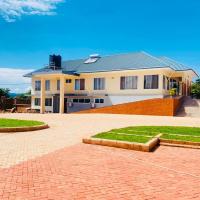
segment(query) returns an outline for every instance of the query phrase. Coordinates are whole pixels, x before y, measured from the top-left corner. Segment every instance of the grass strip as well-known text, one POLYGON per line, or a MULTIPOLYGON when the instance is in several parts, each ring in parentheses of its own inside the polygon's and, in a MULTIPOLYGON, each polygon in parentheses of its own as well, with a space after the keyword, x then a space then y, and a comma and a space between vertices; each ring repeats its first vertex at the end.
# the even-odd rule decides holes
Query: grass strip
POLYGON ((174 134, 191 135, 200 136, 200 128, 196 127, 192 127, 172 126, 136 126, 134 127, 130 127, 124 128, 124 130, 132 132, 134 131, 139 132, 143 131, 145 132, 149 132, 157 134, 162 133, 174 134))
POLYGON ((94 136, 92 136, 93 138, 106 139, 114 140, 125 141, 131 142, 144 143, 148 142, 151 138, 144 136, 128 135, 121 134, 111 133, 102 133, 98 134, 94 136))
POLYGON ((18 127, 24 127, 37 126, 42 125, 45 123, 43 122, 36 121, 26 120, 10 119, 0 118, 0 128, 4 128, 9 127, 7 128, 18 127))
POLYGON ((112 133, 120 135, 124 135, 137 136, 142 136, 152 138, 152 135, 143 135, 139 133, 137 135, 137 132, 129 134, 130 133, 120 133, 114 132, 110 132, 108 133, 112 133))
POLYGON ((167 126, 136 126, 132 127, 129 127, 117 129, 113 129, 110 131, 103 133, 98 134, 93 137, 97 138, 126 141, 143 143, 147 142, 155 136, 161 133, 162 134, 161 138, 166 139, 176 140, 187 141, 196 142, 200 142, 200 128, 195 127, 167 126))
POLYGON ((182 135, 183 136, 177 135, 163 134, 161 137, 161 138, 166 139, 172 140, 185 141, 196 142, 200 142, 200 137, 186 136, 185 134, 184 136, 182 135))

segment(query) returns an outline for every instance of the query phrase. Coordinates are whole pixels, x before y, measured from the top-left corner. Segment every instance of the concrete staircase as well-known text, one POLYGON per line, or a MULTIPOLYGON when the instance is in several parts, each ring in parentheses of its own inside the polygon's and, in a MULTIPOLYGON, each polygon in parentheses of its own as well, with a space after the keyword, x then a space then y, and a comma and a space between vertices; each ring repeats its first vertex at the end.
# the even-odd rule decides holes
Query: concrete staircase
POLYGON ((200 100, 194 99, 193 99, 190 97, 185 97, 184 102, 182 106, 177 114, 178 117, 200 117, 200 100))

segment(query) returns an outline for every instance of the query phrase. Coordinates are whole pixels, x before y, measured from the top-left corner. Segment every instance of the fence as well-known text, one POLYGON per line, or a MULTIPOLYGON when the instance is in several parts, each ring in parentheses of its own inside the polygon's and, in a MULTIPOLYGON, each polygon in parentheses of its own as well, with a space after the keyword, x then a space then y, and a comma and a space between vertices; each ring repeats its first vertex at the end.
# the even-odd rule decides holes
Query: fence
POLYGON ((26 99, 20 99, 16 98, 14 99, 12 98, 0 97, 0 110, 3 111, 8 110, 6 109, 11 109, 15 107, 16 107, 16 108, 18 112, 18 108, 20 111, 24 110, 20 108, 22 107, 25 108, 30 107, 31 103, 31 99, 30 98, 26 99))

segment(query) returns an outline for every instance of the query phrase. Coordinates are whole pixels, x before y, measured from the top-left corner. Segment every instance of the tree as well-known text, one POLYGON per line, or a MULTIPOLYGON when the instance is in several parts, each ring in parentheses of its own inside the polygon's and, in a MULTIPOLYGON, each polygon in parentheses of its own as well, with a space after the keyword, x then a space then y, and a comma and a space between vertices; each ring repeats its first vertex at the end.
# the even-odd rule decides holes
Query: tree
POLYGON ((0 88, 0 98, 3 97, 9 98, 9 93, 11 91, 7 88, 0 88))
POLYGON ((16 96, 17 99, 26 100, 30 99, 31 95, 31 90, 29 90, 25 93, 23 93, 16 96))
POLYGON ((192 96, 197 98, 200 99, 200 79, 197 79, 195 83, 192 84, 192 89, 191 90, 192 96))
POLYGON ((8 99, 10 95, 9 94, 10 90, 7 88, 0 88, 0 110, 6 110, 8 105, 7 100, 8 99))

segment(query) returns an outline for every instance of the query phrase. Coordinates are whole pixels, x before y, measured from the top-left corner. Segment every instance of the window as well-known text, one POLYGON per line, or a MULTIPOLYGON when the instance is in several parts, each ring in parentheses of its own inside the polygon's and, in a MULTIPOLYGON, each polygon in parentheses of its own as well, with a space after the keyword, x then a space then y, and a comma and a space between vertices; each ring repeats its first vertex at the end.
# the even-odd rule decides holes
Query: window
POLYGON ((71 83, 73 81, 70 79, 66 79, 66 83, 71 83))
POLYGON ((136 76, 123 76, 122 78, 121 76, 120 83, 120 88, 121 90, 126 89, 137 89, 137 87, 138 77, 136 76))
POLYGON ((178 87, 178 83, 177 80, 173 79, 170 79, 170 88, 177 88, 178 87))
POLYGON ((85 90, 85 79, 75 79, 75 90, 85 90))
POLYGON ((100 99, 100 103, 104 103, 104 99, 100 99))
POLYGON ((73 99, 73 103, 78 103, 78 99, 73 99))
POLYGON ((60 88, 60 80, 57 80, 57 89, 59 92, 60 88))
POLYGON ((45 101, 45 106, 52 106, 52 98, 46 98, 45 101))
POLYGON ((166 77, 167 76, 163 75, 163 88, 165 91, 166 87, 166 77))
POLYGON ((48 91, 50 90, 50 80, 45 80, 45 90, 48 91))
POLYGON ((167 78, 167 90, 171 89, 170 88, 170 78, 167 78))
POLYGON ((91 102, 90 99, 73 99, 73 103, 90 103, 91 102))
POLYGON ((145 75, 144 78, 144 89, 158 89, 158 84, 159 80, 158 75, 145 75))
POLYGON ((104 103, 104 99, 95 99, 95 103, 104 103))
POLYGON ((42 81, 38 80, 36 81, 35 82, 35 91, 40 91, 41 89, 41 82, 42 81))
POLYGON ((40 98, 35 98, 35 103, 34 101, 35 106, 40 106, 40 98))
POLYGON ((94 90, 104 90, 105 88, 105 78, 94 78, 94 90))
POLYGON ((79 103, 84 103, 84 99, 79 99, 79 103))
POLYGON ((85 99, 85 103, 90 103, 90 99, 85 99))

